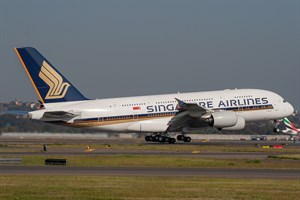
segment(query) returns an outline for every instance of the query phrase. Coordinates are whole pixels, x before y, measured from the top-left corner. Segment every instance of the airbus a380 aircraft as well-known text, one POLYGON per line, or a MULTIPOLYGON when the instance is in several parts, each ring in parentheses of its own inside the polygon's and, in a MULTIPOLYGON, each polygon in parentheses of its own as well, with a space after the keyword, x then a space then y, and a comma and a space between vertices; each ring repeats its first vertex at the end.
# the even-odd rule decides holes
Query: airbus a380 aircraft
POLYGON ((76 127, 96 129, 100 131, 111 132, 144 132, 153 134, 145 137, 146 141, 166 142, 175 143, 175 138, 168 137, 167 133, 172 132, 179 132, 177 139, 186 142, 190 142, 191 138, 184 135, 190 131, 210 126, 223 130, 240 130, 244 128, 246 122, 265 120, 274 120, 286 117, 292 114, 294 110, 291 104, 290 104, 277 94, 269 91, 256 89, 240 89, 200 92, 145 96, 89 100, 84 96, 46 59, 35 49, 30 47, 23 48, 14 48, 42 103, 42 109, 28 113, 29 118, 51 123, 56 124, 76 127))

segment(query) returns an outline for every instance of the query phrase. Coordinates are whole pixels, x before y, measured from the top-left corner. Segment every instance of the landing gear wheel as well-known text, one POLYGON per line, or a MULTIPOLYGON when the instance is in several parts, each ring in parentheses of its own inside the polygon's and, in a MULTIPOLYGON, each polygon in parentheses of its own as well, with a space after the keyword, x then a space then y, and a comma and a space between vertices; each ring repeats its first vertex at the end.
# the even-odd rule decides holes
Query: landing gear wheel
POLYGON ((184 139, 184 135, 178 135, 177 137, 177 141, 178 139, 179 141, 184 139))
POLYGON ((169 138, 169 144, 173 144, 177 141, 176 140, 175 138, 169 138))
POLYGON ((279 133, 280 131, 278 128, 274 127, 273 130, 274 133, 279 133))
POLYGON ((174 144, 176 141, 176 139, 171 137, 166 133, 153 133, 153 134, 145 136, 145 141, 148 142, 152 142, 165 143, 174 144))
POLYGON ((148 142, 155 142, 155 135, 149 135, 145 136, 145 141, 148 142))
POLYGON ((168 137, 164 137, 164 142, 169 143, 169 142, 171 138, 168 137))
POLYGON ((184 137, 183 141, 187 143, 191 142, 191 137, 184 137))
POLYGON ((163 136, 159 135, 157 139, 158 142, 163 143, 164 143, 164 139, 165 140, 163 136))
POLYGON ((154 138, 153 142, 159 142, 159 140, 161 136, 162 135, 155 135, 154 138))
POLYGON ((177 139, 178 141, 182 141, 187 143, 191 142, 191 137, 187 137, 183 134, 179 135, 178 134, 177 139))
POLYGON ((145 141, 148 141, 146 142, 150 141, 150 136, 146 136, 145 139, 145 141))
POLYGON ((149 136, 149 141, 153 141, 154 139, 154 137, 153 136, 149 136))

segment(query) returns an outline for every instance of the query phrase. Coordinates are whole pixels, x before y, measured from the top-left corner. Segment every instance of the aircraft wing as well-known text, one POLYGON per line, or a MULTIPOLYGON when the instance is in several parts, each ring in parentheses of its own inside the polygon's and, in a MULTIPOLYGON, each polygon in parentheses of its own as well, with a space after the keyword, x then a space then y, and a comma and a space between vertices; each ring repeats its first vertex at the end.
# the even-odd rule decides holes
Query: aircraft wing
POLYGON ((204 116, 211 111, 204 108, 200 106, 195 103, 186 103, 178 99, 176 99, 178 102, 177 109, 178 111, 176 115, 170 120, 168 124, 169 126, 167 130, 168 131, 181 131, 183 128, 188 127, 197 128, 206 127, 210 126, 204 121, 204 116))
POLYGON ((184 111, 198 111, 204 113, 202 112, 206 113, 206 109, 200 106, 195 103, 186 103, 176 98, 174 98, 178 101, 177 110, 178 108, 179 112, 184 111))

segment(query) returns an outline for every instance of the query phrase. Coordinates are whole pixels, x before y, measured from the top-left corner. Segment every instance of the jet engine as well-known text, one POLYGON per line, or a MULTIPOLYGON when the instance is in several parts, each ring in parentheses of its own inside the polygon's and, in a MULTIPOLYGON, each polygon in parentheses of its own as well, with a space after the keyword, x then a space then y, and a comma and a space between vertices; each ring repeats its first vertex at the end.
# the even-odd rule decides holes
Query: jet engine
POLYGON ((245 119, 241 116, 237 116, 238 119, 236 125, 232 126, 233 127, 228 127, 222 128, 222 130, 233 131, 237 130, 241 130, 244 129, 245 125, 245 119))
POLYGON ((215 112, 210 114, 210 116, 204 118, 205 122, 209 124, 211 127, 222 128, 228 127, 232 127, 236 125, 238 121, 238 117, 234 111, 222 111, 218 112, 215 112))

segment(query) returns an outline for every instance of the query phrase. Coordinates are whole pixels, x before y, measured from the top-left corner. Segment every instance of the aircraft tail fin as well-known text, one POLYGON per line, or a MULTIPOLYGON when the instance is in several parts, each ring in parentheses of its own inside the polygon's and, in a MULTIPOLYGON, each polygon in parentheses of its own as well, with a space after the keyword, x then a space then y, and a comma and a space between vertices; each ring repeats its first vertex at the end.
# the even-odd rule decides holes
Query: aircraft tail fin
POLYGON ((290 130, 296 134, 300 131, 292 124, 288 118, 284 118, 283 121, 287 129, 290 130))
POLYGON ((30 47, 26 47, 22 48, 15 48, 15 51, 19 58, 24 68, 36 91, 42 103, 51 103, 72 101, 76 101, 87 100, 87 98, 80 93, 56 68, 34 48, 30 47))

